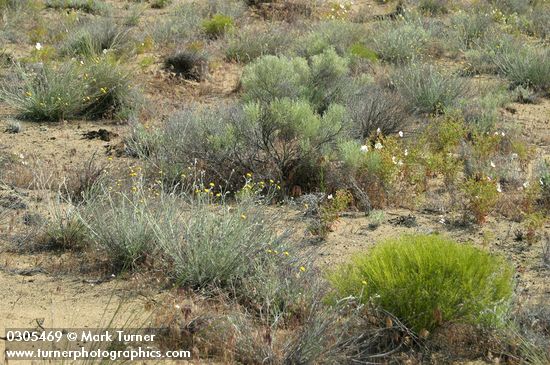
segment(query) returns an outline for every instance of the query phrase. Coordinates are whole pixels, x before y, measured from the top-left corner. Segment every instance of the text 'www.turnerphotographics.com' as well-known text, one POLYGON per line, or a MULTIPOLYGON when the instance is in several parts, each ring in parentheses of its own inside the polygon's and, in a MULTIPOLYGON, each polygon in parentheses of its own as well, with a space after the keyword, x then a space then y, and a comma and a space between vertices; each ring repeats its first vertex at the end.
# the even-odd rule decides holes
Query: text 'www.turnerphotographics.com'
POLYGON ((19 360, 32 359, 70 360, 87 359, 132 360, 190 359, 192 353, 185 349, 165 349, 162 345, 163 341, 169 334, 168 329, 89 329, 6 329, 5 336, 5 359, 19 360))

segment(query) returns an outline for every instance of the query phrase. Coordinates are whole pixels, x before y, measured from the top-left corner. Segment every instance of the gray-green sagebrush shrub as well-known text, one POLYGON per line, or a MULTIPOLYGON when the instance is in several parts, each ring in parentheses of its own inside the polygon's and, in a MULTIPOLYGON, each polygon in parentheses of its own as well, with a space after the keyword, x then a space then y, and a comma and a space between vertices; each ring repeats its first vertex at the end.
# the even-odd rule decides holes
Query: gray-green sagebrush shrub
POLYGON ((307 100, 318 111, 322 113, 331 103, 343 103, 351 91, 352 82, 349 76, 349 59, 338 56, 334 49, 330 48, 317 55, 311 57, 310 62, 303 58, 289 58, 282 56, 266 56, 256 60, 244 69, 242 78, 243 100, 258 102, 263 105, 267 104, 277 99, 283 98, 307 100))
POLYGON ((446 322, 462 321, 477 324, 502 325, 510 309, 511 297, 513 290, 513 267, 505 260, 469 245, 461 244, 442 237, 430 235, 416 235, 392 239, 379 244, 367 254, 356 255, 352 261, 331 272, 328 277, 336 291, 336 296, 341 298, 353 296, 364 302, 371 300, 403 321, 415 331, 430 330, 446 322))
MULTIPOLYGON (((282 98, 263 105, 257 102, 249 102, 243 105, 200 108, 189 108, 167 120, 165 127, 159 132, 147 132, 137 129, 131 144, 138 155, 143 156, 164 172, 166 178, 172 184, 178 181, 181 174, 186 172, 191 167, 197 166, 213 181, 225 185, 236 186, 244 174, 250 171, 263 178, 270 178, 288 182, 292 181, 298 172, 315 165, 326 149, 330 149, 346 123, 347 115, 345 107, 333 103, 321 117, 307 101, 282 98)), ((316 174, 310 173, 307 179, 314 179, 316 174)))
POLYGON ((89 118, 94 119, 109 116, 125 118, 132 112, 138 98, 138 94, 131 84, 129 74, 119 66, 103 60, 79 63, 70 61, 59 66, 46 64, 37 70, 31 70, 18 66, 12 78, 0 83, 0 98, 16 109, 21 118, 38 121, 56 121, 69 118, 89 118))

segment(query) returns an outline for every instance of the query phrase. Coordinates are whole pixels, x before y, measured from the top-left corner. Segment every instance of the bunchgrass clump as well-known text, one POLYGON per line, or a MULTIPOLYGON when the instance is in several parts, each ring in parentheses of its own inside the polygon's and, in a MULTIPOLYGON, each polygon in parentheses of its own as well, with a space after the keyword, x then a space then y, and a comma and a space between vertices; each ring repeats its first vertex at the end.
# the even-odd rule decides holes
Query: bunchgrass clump
POLYGON ((119 67, 104 60, 97 60, 84 63, 68 62, 58 66, 47 64, 37 71, 28 70, 18 65, 16 71, 15 79, 5 83, 0 87, 0 97, 17 110, 21 118, 38 121, 59 121, 63 119, 78 118, 99 118, 111 115, 123 118, 127 117, 135 103, 137 95, 131 85, 129 74, 119 67))
POLYGON ((321 22, 313 25, 310 31, 297 40, 295 48, 299 56, 310 57, 322 53, 326 50, 332 48, 341 56, 347 55, 350 47, 355 44, 363 43, 366 37, 366 33, 365 28, 361 25, 339 20, 321 22))
POLYGON ((119 54, 128 48, 129 42, 129 35, 128 30, 118 25, 110 19, 93 21, 84 25, 68 36, 62 47, 61 52, 66 55, 71 56, 77 56, 92 57, 101 55, 107 52, 114 52, 119 54))
POLYGON ((381 59, 393 63, 405 63, 410 62, 419 58, 425 53, 426 48, 430 35, 428 31, 419 22, 411 20, 405 20, 397 22, 388 21, 378 24, 375 30, 372 47, 381 59))
POLYGON ((241 28, 228 36, 227 44, 225 52, 226 58, 229 60, 241 62, 249 62, 259 57, 266 55, 278 55, 287 53, 293 41, 293 32, 286 27, 278 25, 270 24, 267 30, 263 30, 252 26, 241 28))
POLYGON ((460 98, 466 96, 468 89, 465 81, 459 77, 447 72, 443 72, 430 65, 413 63, 409 66, 399 69, 394 75, 393 79, 398 91, 408 104, 411 110, 420 113, 440 113, 449 107, 455 105, 460 98))
POLYGON ((512 52, 499 52, 497 57, 493 58, 499 72, 510 81, 513 87, 518 86, 531 87, 544 93, 548 93, 550 89, 550 51, 546 48, 541 48, 529 46, 519 46, 512 52))
POLYGON ((446 322, 464 321, 475 324, 501 325, 510 308, 510 301, 513 290, 513 268, 508 262, 472 246, 434 235, 414 235, 389 240, 379 244, 367 254, 356 255, 351 262, 330 273, 329 277, 338 298, 353 296, 363 302, 372 301, 398 318, 415 331, 431 330, 446 322))
MULTIPOLYGON (((175 239, 176 231, 174 229, 180 221, 177 209, 181 205, 174 197, 167 194, 159 195, 152 194, 145 186, 139 177, 133 177, 130 185, 119 183, 109 187, 104 184, 98 186, 95 196, 87 198, 84 205, 78 206, 77 213, 78 221, 86 230, 85 234, 89 242, 95 243, 105 254, 114 270, 119 271, 130 270, 136 268, 148 257, 152 257, 158 253, 163 240, 175 239)), ((135 170, 131 170, 131 176, 136 175, 135 170)))

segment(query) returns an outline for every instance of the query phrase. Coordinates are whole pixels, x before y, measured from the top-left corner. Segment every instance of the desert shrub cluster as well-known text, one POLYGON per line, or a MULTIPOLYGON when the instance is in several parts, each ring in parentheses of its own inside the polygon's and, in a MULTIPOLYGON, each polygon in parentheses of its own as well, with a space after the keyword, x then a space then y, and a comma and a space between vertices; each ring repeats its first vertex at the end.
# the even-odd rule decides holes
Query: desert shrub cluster
MULTIPOLYGON (((549 96, 548 3, 513 0, 478 1, 472 9, 445 0, 377 1, 389 13, 375 14, 351 2, 189 1, 136 1, 120 9, 98 0, 0 1, 0 40, 10 43, 10 48, 0 45, 0 100, 21 123, 109 121, 126 124, 120 143, 105 144, 110 167, 92 165, 62 183, 56 191, 51 214, 34 238, 38 246, 86 255, 99 252, 102 268, 117 275, 151 275, 183 295, 220 306, 219 313, 200 315, 170 303, 158 322, 176 327, 178 346, 194 346, 216 360, 249 364, 281 364, 410 363, 446 346, 436 341, 459 328, 479 341, 481 357, 505 353, 526 363, 548 358, 540 344, 545 330, 529 328, 526 318, 515 318, 515 274, 512 263, 496 252, 438 234, 406 235, 379 242, 339 265, 330 257, 320 264, 318 247, 333 234, 344 214, 367 216, 367 231, 377 230, 387 219, 385 208, 401 208, 438 213, 439 227, 477 230, 495 218, 516 220, 515 245, 540 245, 550 209, 550 168, 539 147, 527 145, 517 120, 518 104, 538 103, 549 96), (280 215, 283 209, 294 209, 306 223, 302 233, 280 215), (45 13, 54 20, 29 23, 25 17, 45 13), (18 43, 23 51, 11 52, 18 43)), ((14 139, 24 128, 16 120, 5 129, 14 139)))

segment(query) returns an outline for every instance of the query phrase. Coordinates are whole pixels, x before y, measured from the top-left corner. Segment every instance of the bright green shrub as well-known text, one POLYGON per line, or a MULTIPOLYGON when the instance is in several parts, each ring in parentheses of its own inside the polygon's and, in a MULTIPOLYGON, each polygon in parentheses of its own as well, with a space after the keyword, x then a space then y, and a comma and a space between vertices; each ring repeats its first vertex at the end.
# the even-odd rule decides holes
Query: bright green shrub
POLYGON ((220 36, 233 27, 233 19, 229 16, 221 14, 216 14, 211 18, 202 22, 202 27, 205 33, 210 37, 215 38, 220 36))
POLYGON ((413 235, 389 240, 379 244, 367 254, 356 255, 350 262, 329 273, 328 277, 338 298, 354 296, 363 302, 370 300, 399 318, 408 326, 417 332, 424 329, 431 330, 445 322, 463 321, 471 323, 497 325, 502 324, 503 316, 508 312, 513 291, 513 270, 511 265, 503 259, 495 256, 469 245, 459 244, 449 239, 433 235, 413 235))

